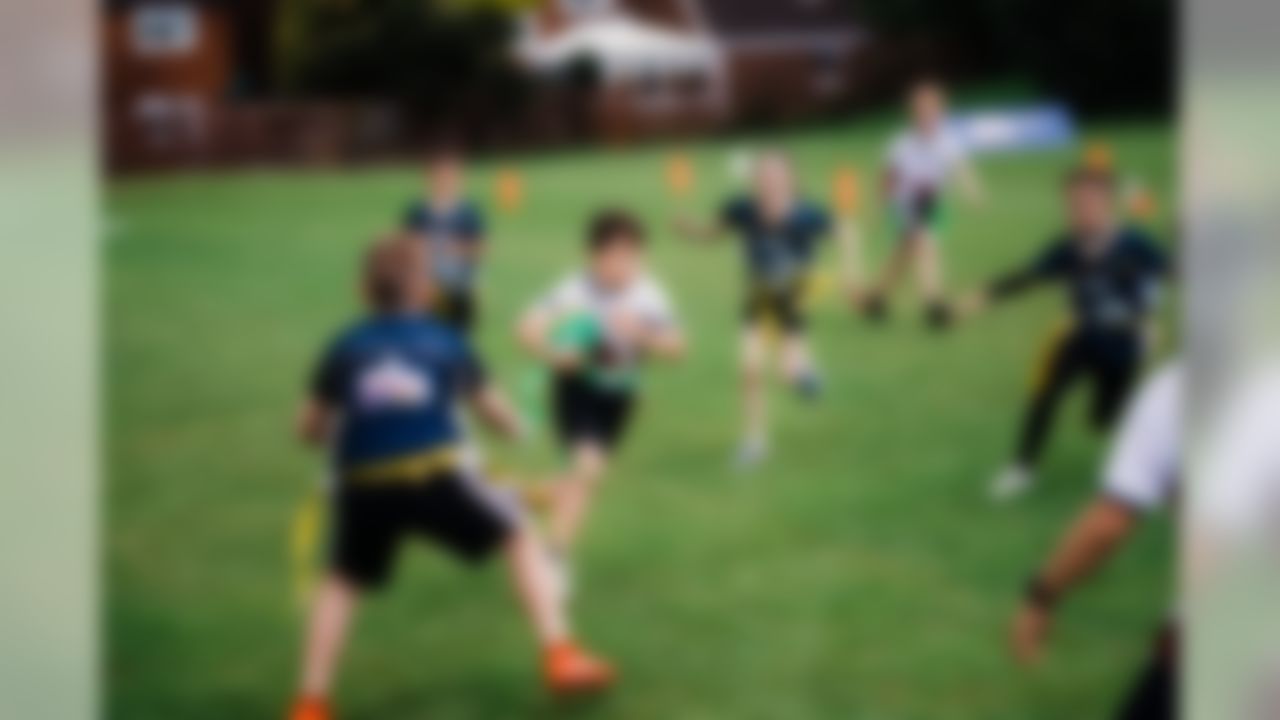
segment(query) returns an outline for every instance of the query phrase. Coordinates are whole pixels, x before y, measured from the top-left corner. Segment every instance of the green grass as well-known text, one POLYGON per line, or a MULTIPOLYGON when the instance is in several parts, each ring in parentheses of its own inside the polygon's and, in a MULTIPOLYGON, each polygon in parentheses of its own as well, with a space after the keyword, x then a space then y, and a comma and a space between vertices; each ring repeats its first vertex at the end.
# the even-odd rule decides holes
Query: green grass
MULTIPOLYGON (((1172 544, 1168 522, 1158 519, 1062 613, 1049 663, 1033 672, 1016 671, 1006 656, 1003 631, 1022 582, 1093 489, 1101 444, 1085 430, 1078 401, 1062 418, 1037 492, 1020 505, 998 508, 985 501, 985 484, 1010 447, 1036 345, 1062 307, 1055 291, 1006 307, 944 338, 923 331, 912 295, 900 296, 894 325, 870 329, 830 301, 816 311, 813 334, 829 379, 829 396, 815 408, 776 393, 777 455, 766 470, 743 478, 726 470, 736 424, 734 363, 740 261, 733 246, 695 247, 672 238, 667 222, 676 210, 661 188, 663 147, 532 157, 521 162, 532 197, 518 216, 493 215, 493 253, 486 280, 483 350, 508 386, 526 371, 509 333, 517 309, 575 263, 582 220, 600 202, 618 202, 642 212, 655 228, 654 263, 675 294, 695 343, 686 363, 652 371, 634 435, 601 497, 583 545, 577 610, 582 633, 621 664, 624 681, 614 695, 570 711, 550 705, 535 682, 533 648, 496 565, 473 573, 428 550, 405 553, 395 588, 367 604, 342 674, 340 708, 351 718, 966 718, 1104 718, 1131 677, 1169 595, 1172 544)), ((109 486, 107 682, 112 716, 134 720, 277 717, 293 689, 300 617, 290 598, 285 550, 286 519, 319 465, 290 439, 290 420, 314 352, 354 312, 353 261, 366 238, 395 218, 418 181, 410 167, 327 173, 260 172, 126 181, 112 185, 109 200, 107 353, 109 486)), ((986 210, 955 209, 946 247, 953 286, 970 285, 1031 254, 1057 223, 1055 180, 1072 153, 992 158, 983 163, 994 199, 986 210)), ((881 119, 786 137, 813 192, 826 197, 827 178, 838 162, 874 168, 889 126, 881 119)), ((1088 135, 1112 142, 1122 168, 1148 181, 1169 208, 1174 176, 1172 133, 1161 123, 1092 127, 1088 135)), ((692 146, 701 180, 696 206, 710 211, 725 191, 725 143, 692 146)), ((554 468, 554 454, 546 448, 501 454, 535 473, 554 468)), ((494 166, 482 162, 472 179, 486 196, 494 166)), ((868 249, 880 259, 887 245, 877 234, 868 249)))

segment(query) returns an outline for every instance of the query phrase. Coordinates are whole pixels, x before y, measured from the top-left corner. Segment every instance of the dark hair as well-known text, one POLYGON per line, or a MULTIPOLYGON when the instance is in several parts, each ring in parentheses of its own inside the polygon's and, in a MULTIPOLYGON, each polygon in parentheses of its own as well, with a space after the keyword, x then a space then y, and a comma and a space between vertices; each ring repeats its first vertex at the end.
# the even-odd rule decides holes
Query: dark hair
POLYGON ((1116 188, 1116 178, 1111 171, 1100 168, 1085 166, 1077 166, 1067 171, 1063 176, 1062 185, 1065 191, 1084 187, 1098 189, 1112 194, 1116 188))
POLYGON ((633 215, 627 211, 615 208, 610 208, 595 213, 589 224, 587 238, 588 250, 593 253, 607 249, 617 244, 627 244, 641 248, 647 241, 647 231, 641 222, 633 215))

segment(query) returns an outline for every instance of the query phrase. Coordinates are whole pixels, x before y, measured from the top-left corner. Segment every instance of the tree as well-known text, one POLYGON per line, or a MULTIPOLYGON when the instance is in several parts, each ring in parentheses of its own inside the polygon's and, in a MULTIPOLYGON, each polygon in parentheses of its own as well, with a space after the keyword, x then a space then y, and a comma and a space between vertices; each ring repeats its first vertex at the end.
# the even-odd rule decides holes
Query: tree
POLYGON ((295 95, 335 98, 375 98, 397 102, 421 122, 459 126, 483 113, 515 113, 528 94, 523 75, 507 55, 515 29, 503 2, 434 2, 430 0, 288 0, 282 4, 278 27, 279 65, 284 87, 295 95))

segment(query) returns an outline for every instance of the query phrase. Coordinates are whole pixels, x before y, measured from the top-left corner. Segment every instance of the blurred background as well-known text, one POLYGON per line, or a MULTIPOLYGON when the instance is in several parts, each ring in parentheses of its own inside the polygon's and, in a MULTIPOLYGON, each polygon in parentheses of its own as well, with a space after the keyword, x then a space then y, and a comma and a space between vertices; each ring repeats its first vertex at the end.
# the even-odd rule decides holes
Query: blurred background
POLYGON ((1173 4, 1165 1, 1038 3, 1015 0, 900 1, 888 0, 197 0, 109 0, 102 17, 105 78, 103 115, 108 166, 113 171, 289 163, 319 165, 401 157, 432 134, 449 133, 477 150, 541 149, 588 143, 624 144, 656 138, 775 127, 849 114, 899 97, 906 79, 937 72, 951 81, 1012 80, 1089 115, 1170 111, 1175 80, 1173 4))
MULTIPOLYGON (((669 230, 677 212, 713 215, 725 197, 741 190, 740 159, 766 144, 792 153, 808 196, 838 205, 861 227, 872 270, 889 254, 893 240, 875 188, 888 141, 907 123, 901 100, 910 81, 928 73, 954 89, 953 127, 968 140, 991 194, 983 208, 955 207, 943 246, 953 291, 1029 260, 1062 225, 1058 179, 1082 158, 1112 166, 1123 183, 1126 213, 1174 251, 1177 208, 1175 13, 1171 1, 897 0, 243 0, 112 0, 101 7, 101 127, 105 180, 102 237, 106 472, 106 700, 108 715, 133 719, 267 717, 281 713, 293 690, 301 615, 292 592, 289 517, 323 469, 292 441, 288 425, 316 351, 357 310, 353 264, 370 235, 397 225, 407 203, 422 196, 421 147, 444 136, 469 151, 468 190, 491 219, 478 341, 502 384, 519 393, 531 369, 511 337, 519 309, 578 264, 586 217, 605 202, 627 205, 651 226, 654 271, 670 286, 694 346, 685 364, 651 372, 634 434, 602 494, 584 541, 578 608, 583 632, 621 665, 623 685, 599 703, 566 711, 542 697, 532 670, 533 650, 497 567, 472 575, 431 552, 406 552, 399 581, 362 616, 337 697, 348 717, 844 718, 1106 718, 1130 685, 1171 598, 1174 540, 1171 519, 1157 515, 1103 576, 1063 608, 1049 662, 1029 673, 1010 662, 1004 636, 1025 580, 1096 488, 1106 440, 1086 429, 1084 396, 1068 403, 1034 494, 1016 506, 992 505, 986 482, 1007 458, 1042 341, 1065 312, 1059 293, 1045 292, 939 337, 918 326, 912 294, 899 296, 900 320, 880 329, 860 321, 834 289, 814 299, 813 339, 830 391, 814 408, 776 397, 776 459, 746 479, 726 464, 737 430, 735 358, 741 273, 736 247, 693 247, 669 230)), ((561 460, 545 435, 529 448, 491 450, 500 464, 536 478, 554 472, 561 460)), ((1152 365, 1175 351, 1178 289, 1163 303, 1164 339, 1152 365)))

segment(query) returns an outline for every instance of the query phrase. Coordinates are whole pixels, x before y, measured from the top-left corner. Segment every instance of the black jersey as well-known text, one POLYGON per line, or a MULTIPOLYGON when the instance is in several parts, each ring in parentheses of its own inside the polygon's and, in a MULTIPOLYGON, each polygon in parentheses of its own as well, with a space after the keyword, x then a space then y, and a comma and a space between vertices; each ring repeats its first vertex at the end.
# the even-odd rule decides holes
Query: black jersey
POLYGON ((1006 298, 1045 282, 1061 282, 1066 286, 1077 327, 1084 330, 1133 330, 1153 309, 1161 282, 1169 273, 1169 264, 1159 246, 1137 228, 1122 228, 1100 251, 1088 251, 1068 233, 1054 241, 1028 265, 996 279, 991 285, 991 294, 997 298, 1006 298))

